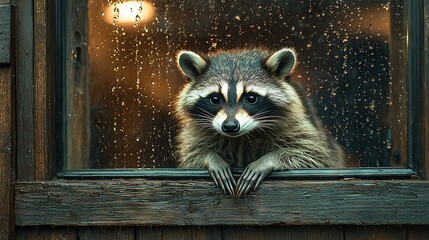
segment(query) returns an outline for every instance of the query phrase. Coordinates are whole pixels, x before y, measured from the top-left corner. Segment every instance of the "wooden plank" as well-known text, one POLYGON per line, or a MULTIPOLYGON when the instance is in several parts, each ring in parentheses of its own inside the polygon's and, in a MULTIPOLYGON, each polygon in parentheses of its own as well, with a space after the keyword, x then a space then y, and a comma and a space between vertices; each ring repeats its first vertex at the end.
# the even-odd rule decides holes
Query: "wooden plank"
POLYGON ((146 239, 157 240, 165 240, 169 239, 173 240, 178 239, 198 239, 213 240, 222 239, 221 232, 218 227, 204 226, 171 226, 158 227, 141 227, 137 229, 136 240, 142 240, 146 239))
POLYGON ((190 227, 182 227, 178 226, 180 227, 163 227, 162 232, 163 240, 175 240, 179 239, 184 240, 190 240, 194 239, 192 235, 192 228, 190 227))
MULTIPOLYGON (((415 177, 415 174, 413 170, 404 168, 363 168, 341 169, 296 169, 285 171, 272 172, 267 178, 269 179, 296 180, 311 180, 315 179, 320 180, 340 180, 346 178, 369 179, 376 180, 387 179, 411 179, 415 177)), ((83 179, 88 178, 96 179, 105 178, 143 178, 166 179, 206 179, 211 179, 211 178, 206 169, 189 169, 167 168, 148 168, 144 169, 103 169, 69 170, 58 173, 58 177, 65 178, 83 179)), ((243 169, 232 169, 233 176, 238 178, 243 173, 243 169)))
POLYGON ((424 155, 426 146, 424 144, 424 125, 425 113, 427 113, 427 109, 423 109, 424 105, 424 98, 422 88, 424 88, 425 77, 424 74, 424 29, 424 0, 407 1, 408 21, 408 69, 407 73, 408 85, 408 97, 407 101, 409 114, 407 139, 408 143, 408 150, 409 154, 408 163, 421 177, 424 177, 424 155))
POLYGON ((90 155, 90 117, 89 113, 88 72, 88 13, 88 0, 76 0, 74 1, 66 1, 66 27, 65 31, 66 45, 65 49, 66 53, 66 79, 65 83, 66 107, 66 133, 63 140, 66 144, 66 153, 67 169, 83 169, 87 168, 90 155))
POLYGON ((343 240, 343 232, 340 226, 332 226, 266 226, 262 227, 252 226, 244 226, 242 227, 225 227, 223 233, 224 239, 253 239, 257 240, 262 239, 292 239, 290 240, 299 239, 321 239, 332 240, 343 240))
POLYGON ((343 240, 343 230, 341 226, 287 226, 283 227, 275 226, 270 229, 265 229, 265 239, 308 239, 331 240, 343 240))
POLYGON ((409 226, 407 230, 407 240, 425 240, 429 239, 429 226, 409 226))
POLYGON ((135 229, 130 227, 85 227, 80 229, 79 234, 79 240, 93 240, 97 239, 110 240, 134 240, 135 238, 135 229))
POLYGON ((12 107, 13 103, 12 98, 12 76, 10 68, 0 68, 0 143, 0 239, 6 239, 14 232, 13 209, 13 200, 12 202, 13 193, 12 186, 14 178, 13 171, 12 144, 12 107))
POLYGON ((163 238, 163 227, 159 227, 155 226, 156 227, 150 226, 152 227, 139 227, 136 232, 136 240, 158 240, 162 240, 163 238))
MULTIPOLYGON (((425 38, 424 47, 425 75, 423 84, 423 88, 422 95, 423 93, 424 124, 423 122, 424 130, 424 146, 429 146, 429 0, 424 0, 425 22, 425 38)), ((429 147, 424 147, 424 157, 425 163, 424 165, 425 179, 429 179, 429 147)))
POLYGON ((264 227, 264 228, 253 226, 236 226, 232 227, 224 227, 222 230, 222 235, 224 240, 252 240, 263 239, 265 238, 264 233, 264 229, 270 228, 271 229, 273 227, 264 227))
MULTIPOLYGON (((392 145, 391 148, 386 148, 388 160, 386 159, 388 165, 382 164, 382 166, 407 166, 407 158, 408 154, 407 149, 407 140, 406 136, 407 132, 407 87, 406 89, 407 81, 406 71, 407 65, 407 51, 404 51, 407 45, 405 37, 402 37, 406 31, 407 27, 407 21, 404 21, 404 14, 400 14, 404 11, 404 0, 390 0, 389 16, 390 21, 389 48, 389 65, 391 66, 389 69, 389 75, 391 79, 387 82, 389 91, 388 102, 384 109, 377 109, 379 112, 384 113, 380 118, 384 128, 390 128, 391 132, 390 140, 392 145)), ((383 136, 384 140, 389 137, 383 136)), ((386 135, 385 131, 383 134, 386 135)))
POLYGON ((34 0, 34 64, 34 118, 34 133, 37 140, 34 144, 35 178, 37 180, 47 180, 51 174, 50 171, 50 161, 52 158, 53 146, 52 141, 53 137, 49 135, 53 132, 52 120, 50 115, 48 106, 53 106, 53 104, 49 104, 51 93, 49 92, 52 88, 50 86, 50 82, 48 78, 47 57, 47 9, 46 0, 34 0))
POLYGON ((16 71, 17 117, 17 176, 18 180, 26 181, 35 180, 34 152, 34 124, 33 120, 34 92, 33 86, 34 82, 33 67, 34 63, 33 52, 33 23, 33 0, 23 0, 21 1, 16 1, 16 34, 17 42, 16 51, 17 53, 16 58, 20 60, 16 62, 16 71))
POLYGON ((17 230, 16 239, 19 240, 79 240, 76 228, 65 227, 57 228, 47 227, 43 227, 37 226, 39 227, 19 227, 17 230))
POLYGON ((265 181, 257 192, 250 195, 243 199, 235 200, 227 196, 210 181, 187 180, 173 181, 162 181, 138 179, 122 180, 117 179, 108 181, 97 180, 85 181, 72 181, 58 180, 54 181, 17 183, 15 187, 16 191, 16 225, 165 225, 261 225, 284 224, 296 225, 307 224, 429 224, 429 207, 427 203, 429 196, 429 182, 405 180, 389 181, 265 181))
POLYGON ((192 229, 192 239, 196 239, 215 240, 222 239, 222 233, 219 227, 209 226, 199 227, 201 226, 193 226, 192 229))
POLYGON ((9 5, 0 5, 0 64, 10 64, 11 62, 11 6, 9 5))
POLYGON ((224 228, 222 235, 225 239, 247 239, 288 239, 292 240, 297 239, 308 239, 331 240, 343 240, 343 231, 341 226, 324 226, 318 225, 320 226, 263 226, 265 227, 253 226, 233 227, 229 226, 224 228))
POLYGON ((359 240, 363 239, 368 240, 406 240, 406 233, 405 229, 401 226, 350 226, 346 227, 345 226, 344 235, 345 236, 344 240, 359 240))

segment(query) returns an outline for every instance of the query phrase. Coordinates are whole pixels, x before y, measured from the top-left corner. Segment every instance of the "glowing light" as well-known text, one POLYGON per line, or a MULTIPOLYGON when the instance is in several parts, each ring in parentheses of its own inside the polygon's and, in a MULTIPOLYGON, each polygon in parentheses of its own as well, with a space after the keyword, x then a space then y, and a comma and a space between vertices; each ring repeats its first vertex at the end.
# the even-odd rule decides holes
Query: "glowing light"
POLYGON ((113 24, 117 24, 124 27, 131 26, 136 26, 136 24, 149 22, 154 17, 155 13, 155 9, 152 3, 144 1, 126 1, 122 2, 118 2, 111 5, 107 6, 102 14, 106 23, 113 24))

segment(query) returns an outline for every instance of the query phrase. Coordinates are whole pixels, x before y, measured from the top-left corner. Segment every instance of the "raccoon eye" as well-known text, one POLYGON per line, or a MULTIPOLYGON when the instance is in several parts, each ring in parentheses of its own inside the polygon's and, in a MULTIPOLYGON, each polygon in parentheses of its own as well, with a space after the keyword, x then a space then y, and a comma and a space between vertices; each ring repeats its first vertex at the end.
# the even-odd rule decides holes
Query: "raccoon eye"
POLYGON ((220 98, 216 95, 214 95, 210 97, 210 103, 214 105, 216 105, 220 103, 220 98))
POLYGON ((246 95, 246 102, 247 102, 251 104, 255 104, 256 103, 258 98, 257 97, 255 94, 250 94, 246 95))

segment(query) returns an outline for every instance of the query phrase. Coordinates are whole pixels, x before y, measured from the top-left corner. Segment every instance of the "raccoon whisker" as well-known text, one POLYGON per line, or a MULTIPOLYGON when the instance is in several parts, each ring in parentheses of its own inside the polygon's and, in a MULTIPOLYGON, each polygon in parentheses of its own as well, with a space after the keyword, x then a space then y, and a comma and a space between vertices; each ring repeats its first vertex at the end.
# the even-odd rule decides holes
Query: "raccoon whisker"
POLYGON ((207 126, 212 127, 212 124, 210 122, 206 121, 196 121, 197 124, 201 126, 207 126))
POLYGON ((261 123, 274 123, 279 124, 279 120, 275 119, 272 119, 268 118, 266 119, 254 119, 257 121, 261 123))
POLYGON ((203 121, 211 122, 211 118, 206 116, 197 116, 198 118, 199 119, 195 121, 202 121, 205 122, 203 121))
POLYGON ((273 115, 271 114, 275 112, 273 111, 268 111, 264 112, 260 112, 252 116, 255 118, 261 118, 259 119, 268 118, 280 118, 282 117, 277 115, 273 115))
POLYGON ((194 116, 199 116, 204 117, 211 118, 214 116, 212 115, 211 114, 202 112, 203 113, 195 113, 191 115, 194 116))
POLYGON ((202 110, 201 111, 209 116, 213 117, 214 115, 206 110, 200 107, 198 107, 198 110, 202 110))
POLYGON ((275 126, 277 125, 269 124, 261 124, 260 129, 265 130, 263 131, 268 130, 277 130, 279 129, 275 126))

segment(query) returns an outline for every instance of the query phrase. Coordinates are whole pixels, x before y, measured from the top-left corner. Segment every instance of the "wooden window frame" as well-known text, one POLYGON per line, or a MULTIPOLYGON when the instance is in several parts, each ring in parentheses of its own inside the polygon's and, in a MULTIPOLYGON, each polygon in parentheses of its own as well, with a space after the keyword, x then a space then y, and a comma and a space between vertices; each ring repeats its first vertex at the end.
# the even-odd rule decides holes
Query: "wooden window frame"
POLYGON ((64 55, 60 55, 63 42, 53 42, 53 36, 61 32, 61 25, 54 25, 56 19, 53 13, 61 10, 61 6, 54 3, 60 1, 34 0, 34 5, 29 1, 17 1, 16 12, 17 55, 16 66, 16 133, 17 181, 15 185, 15 223, 20 226, 55 225, 247 225, 288 224, 292 225, 313 224, 429 224, 429 181, 423 181, 429 171, 429 149, 425 147, 429 138, 429 79, 428 75, 429 65, 429 27, 423 23, 429 21, 429 2, 422 0, 410 1, 408 5, 408 71, 409 87, 408 168, 346 169, 341 170, 323 169, 294 170, 274 173, 257 191, 239 200, 232 199, 214 186, 205 170, 156 169, 152 170, 105 170, 63 171, 61 162, 63 155, 53 154, 63 140, 55 133, 61 132, 62 123, 57 116, 63 102, 56 98, 63 88, 61 84, 65 73, 57 66, 64 66, 64 55), (47 48, 55 45, 61 48, 47 48), (27 21, 35 24, 26 25, 27 21))

